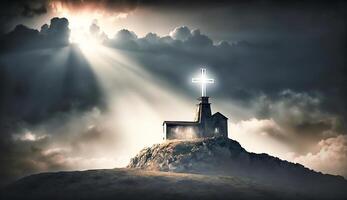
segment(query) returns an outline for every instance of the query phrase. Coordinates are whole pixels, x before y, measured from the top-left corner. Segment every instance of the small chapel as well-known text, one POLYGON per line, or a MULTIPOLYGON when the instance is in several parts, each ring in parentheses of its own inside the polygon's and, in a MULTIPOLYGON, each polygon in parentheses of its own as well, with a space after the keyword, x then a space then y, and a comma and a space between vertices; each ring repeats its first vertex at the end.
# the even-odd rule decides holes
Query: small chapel
POLYGON ((228 137, 227 122, 228 118, 219 112, 212 114, 211 107, 209 102, 209 98, 206 94, 206 84, 210 83, 214 83, 214 79, 210 79, 206 77, 206 69, 201 69, 201 76, 198 78, 193 78, 192 82, 201 84, 201 97, 198 98, 199 102, 197 105, 197 108, 194 121, 163 121, 163 139, 169 140, 174 139, 187 139, 198 138, 219 136, 222 137, 228 137))

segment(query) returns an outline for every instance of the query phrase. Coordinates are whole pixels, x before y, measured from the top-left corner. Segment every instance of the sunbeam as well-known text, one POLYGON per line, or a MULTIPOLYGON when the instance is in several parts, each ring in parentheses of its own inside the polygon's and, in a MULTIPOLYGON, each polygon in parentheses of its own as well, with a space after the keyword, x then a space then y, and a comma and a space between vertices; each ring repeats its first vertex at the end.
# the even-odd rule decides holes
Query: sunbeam
POLYGON ((125 152, 129 159, 131 155, 133 155, 140 149, 146 146, 162 141, 163 136, 161 135, 162 129, 160 125, 164 119, 172 119, 176 118, 185 119, 193 119, 192 112, 194 109, 194 100, 185 96, 171 87, 163 80, 148 73, 146 70, 133 60, 129 59, 125 53, 120 50, 110 48, 100 45, 96 45, 92 50, 83 48, 81 50, 87 59, 95 74, 103 90, 106 97, 110 116, 119 126, 119 130, 124 137, 124 143, 127 147, 125 152), (176 110, 176 105, 183 109, 176 110), (136 122, 137 126, 131 124, 136 122))

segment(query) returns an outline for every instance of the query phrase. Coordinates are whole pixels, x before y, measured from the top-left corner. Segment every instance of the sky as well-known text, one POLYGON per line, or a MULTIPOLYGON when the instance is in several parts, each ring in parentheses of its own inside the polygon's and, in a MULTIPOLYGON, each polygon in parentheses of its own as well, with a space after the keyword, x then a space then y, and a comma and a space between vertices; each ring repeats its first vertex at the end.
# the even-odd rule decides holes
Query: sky
POLYGON ((197 76, 201 67, 206 68, 208 76, 215 79, 215 84, 208 85, 207 92, 211 99, 213 113, 219 111, 229 118, 229 138, 236 140, 248 151, 268 154, 297 163, 318 171, 347 177, 347 157, 346 52, 346 3, 342 1, 245 1, 176 1, 101 1, 36 0, 32 1, 3 1, 1 6, 0 25, 0 153, 0 176, 3 184, 22 176, 45 171, 74 170, 123 167, 143 148, 162 141, 162 121, 167 120, 192 120, 200 90, 198 85, 191 83, 191 78, 197 76))

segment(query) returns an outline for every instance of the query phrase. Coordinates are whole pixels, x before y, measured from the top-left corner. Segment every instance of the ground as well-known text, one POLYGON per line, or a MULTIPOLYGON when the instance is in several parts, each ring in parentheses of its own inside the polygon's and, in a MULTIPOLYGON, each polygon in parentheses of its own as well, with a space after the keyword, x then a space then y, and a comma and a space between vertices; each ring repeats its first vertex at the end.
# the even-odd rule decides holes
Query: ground
POLYGON ((3 199, 185 199, 282 199, 294 199, 305 196, 298 194, 293 194, 288 191, 286 192, 274 190, 271 186, 259 184, 251 180, 228 176, 219 176, 179 173, 151 171, 136 169, 110 169, 106 170, 95 170, 68 172, 44 173, 26 177, 18 181, 6 188, 6 193, 3 199))
POLYGON ((2 199, 107 199, 200 199, 308 199, 347 199, 347 182, 343 177, 323 174, 309 169, 299 164, 292 163, 266 154, 257 154, 248 152, 236 141, 226 138, 205 138, 189 140, 170 140, 142 150, 132 159, 127 168, 63 172, 43 173, 22 178, 3 189, 1 194, 2 199))

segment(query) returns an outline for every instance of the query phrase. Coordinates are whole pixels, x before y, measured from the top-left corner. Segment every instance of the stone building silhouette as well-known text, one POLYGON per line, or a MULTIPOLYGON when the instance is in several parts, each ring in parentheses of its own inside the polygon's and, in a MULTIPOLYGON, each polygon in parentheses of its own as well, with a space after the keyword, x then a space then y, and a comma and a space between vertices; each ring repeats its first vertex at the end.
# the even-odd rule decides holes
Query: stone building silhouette
POLYGON ((206 70, 201 68, 201 77, 193 79, 193 82, 201 83, 201 89, 202 93, 200 98, 197 99, 200 101, 197 107, 196 116, 194 121, 163 121, 163 139, 185 139, 207 137, 220 136, 224 137, 228 137, 227 120, 229 119, 219 112, 217 112, 212 115, 211 108, 209 101, 209 97, 206 94, 206 83, 214 83, 214 79, 206 79, 206 70))

